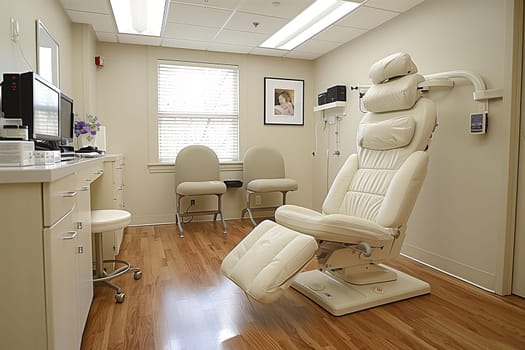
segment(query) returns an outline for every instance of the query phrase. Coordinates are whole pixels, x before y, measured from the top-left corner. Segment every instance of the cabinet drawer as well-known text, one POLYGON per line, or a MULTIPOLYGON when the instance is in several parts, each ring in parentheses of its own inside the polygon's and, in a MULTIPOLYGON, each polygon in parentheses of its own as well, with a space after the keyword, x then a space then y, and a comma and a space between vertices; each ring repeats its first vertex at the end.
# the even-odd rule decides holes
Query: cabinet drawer
POLYGON ((72 174, 53 182, 43 184, 44 216, 44 226, 51 226, 73 208, 75 203, 75 198, 78 193, 74 190, 77 188, 76 183, 76 178, 74 174, 72 174))
POLYGON ((102 161, 99 163, 91 166, 81 170, 79 173, 79 180, 81 181, 80 184, 90 184, 94 181, 99 177, 104 174, 103 165, 102 161))

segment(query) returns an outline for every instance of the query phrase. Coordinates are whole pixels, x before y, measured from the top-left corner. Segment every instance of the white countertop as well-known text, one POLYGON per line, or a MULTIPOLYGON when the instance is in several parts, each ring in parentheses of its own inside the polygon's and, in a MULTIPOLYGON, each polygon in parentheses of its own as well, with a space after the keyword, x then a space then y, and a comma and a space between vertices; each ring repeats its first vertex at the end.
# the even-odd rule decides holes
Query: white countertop
POLYGON ((77 171, 87 166, 95 164, 96 162, 111 161, 121 156, 122 155, 106 155, 94 158, 78 158, 68 161, 46 165, 40 165, 13 167, 0 167, 0 184, 5 183, 22 183, 45 182, 51 182, 59 179, 77 171))

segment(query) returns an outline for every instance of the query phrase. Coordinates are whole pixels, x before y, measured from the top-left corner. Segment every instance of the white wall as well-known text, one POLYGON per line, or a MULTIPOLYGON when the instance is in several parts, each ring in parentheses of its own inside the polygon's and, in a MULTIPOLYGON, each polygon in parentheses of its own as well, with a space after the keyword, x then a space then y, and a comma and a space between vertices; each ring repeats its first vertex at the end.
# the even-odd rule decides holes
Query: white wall
POLYGON ((21 0, 19 1, 1 1, 0 6, 0 73, 9 72, 17 72, 36 71, 36 44, 35 21, 40 18, 60 47, 60 85, 61 89, 71 94, 73 77, 72 40, 71 23, 65 12, 57 0, 43 0, 37 1, 21 0), (11 42, 11 17, 19 21, 20 35, 18 43, 11 42))
MULTIPOLYGON (((409 255, 469 280, 486 288, 503 292, 506 288, 502 269, 506 237, 513 234, 507 231, 507 185, 514 175, 509 170, 510 108, 510 83, 512 76, 509 69, 512 45, 512 1, 474 0, 426 1, 406 13, 316 61, 314 81, 316 92, 340 82, 350 86, 368 82, 368 69, 374 61, 394 52, 403 51, 411 55, 422 75, 460 69, 471 70, 481 75, 489 88, 505 88, 505 98, 490 103, 488 135, 474 136, 468 134, 468 117, 470 113, 482 110, 484 106, 472 100, 472 87, 466 80, 456 79, 456 87, 451 90, 435 91, 427 95, 437 103, 439 125, 430 148, 430 163, 428 175, 408 226, 408 234, 403 251, 409 255)), ((357 92, 350 92, 349 104, 342 125, 343 156, 330 156, 329 182, 347 155, 355 150, 354 142, 357 124, 363 114, 359 112, 357 92)), ((315 175, 313 188, 325 189, 327 159, 324 152, 319 152, 314 162, 314 169, 319 169, 315 175)), ((314 204, 318 209, 326 192, 318 190, 314 194, 314 204)), ((324 150, 328 142, 327 133, 319 129, 324 150)), ((330 141, 333 148, 333 135, 330 141)))
MULTIPOLYGON (((288 176, 295 178, 299 183, 299 190, 288 195, 288 202, 311 207, 312 199, 312 163, 311 148, 313 136, 313 101, 310 97, 313 93, 313 62, 308 61, 234 54, 104 43, 97 43, 97 54, 104 57, 105 66, 96 72, 98 116, 107 127, 107 137, 108 151, 114 153, 124 153, 126 160, 125 181, 126 185, 124 194, 126 207, 133 213, 133 224, 171 222, 175 220, 174 174, 170 168, 155 172, 147 165, 155 161, 156 150, 151 139, 156 137, 156 59, 168 59, 201 62, 232 64, 239 66, 240 86, 240 154, 241 158, 247 148, 255 144, 267 144, 283 152, 288 176), (263 125, 263 109, 264 77, 277 77, 305 79, 305 126, 263 125)), ((241 189, 229 189, 224 198, 223 205, 226 218, 239 218, 245 195, 241 189)), ((223 178, 242 179, 242 166, 227 166, 223 169, 234 169, 221 174, 223 178)))

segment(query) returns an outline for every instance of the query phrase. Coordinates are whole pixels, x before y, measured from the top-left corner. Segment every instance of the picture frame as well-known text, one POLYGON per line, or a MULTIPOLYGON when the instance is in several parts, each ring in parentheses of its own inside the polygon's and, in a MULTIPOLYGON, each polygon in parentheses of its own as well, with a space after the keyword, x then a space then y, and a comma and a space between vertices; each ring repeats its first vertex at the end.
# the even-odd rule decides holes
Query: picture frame
POLYGON ((264 125, 295 125, 304 126, 304 80, 296 79, 265 77, 264 80, 264 125))
POLYGON ((54 85, 55 87, 59 88, 60 81, 59 77, 60 69, 60 60, 59 44, 50 33, 41 20, 37 18, 36 23, 36 51, 37 73, 46 80, 54 85))

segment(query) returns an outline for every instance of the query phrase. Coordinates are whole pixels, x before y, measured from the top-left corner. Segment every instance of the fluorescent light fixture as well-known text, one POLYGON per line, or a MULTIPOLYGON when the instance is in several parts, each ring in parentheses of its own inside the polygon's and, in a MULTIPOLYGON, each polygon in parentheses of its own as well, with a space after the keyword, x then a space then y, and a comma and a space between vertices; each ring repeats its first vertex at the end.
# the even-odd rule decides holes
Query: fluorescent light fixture
POLYGON ((113 12, 119 33, 144 35, 153 36, 160 36, 165 14, 169 0, 110 0, 113 12))
POLYGON ((296 17, 259 46, 269 48, 275 48, 285 50, 291 50, 315 35, 343 17, 359 6, 360 2, 355 1, 335 0, 317 0, 296 17))

